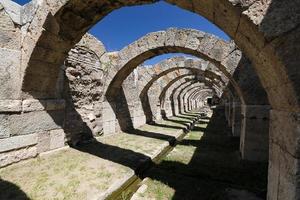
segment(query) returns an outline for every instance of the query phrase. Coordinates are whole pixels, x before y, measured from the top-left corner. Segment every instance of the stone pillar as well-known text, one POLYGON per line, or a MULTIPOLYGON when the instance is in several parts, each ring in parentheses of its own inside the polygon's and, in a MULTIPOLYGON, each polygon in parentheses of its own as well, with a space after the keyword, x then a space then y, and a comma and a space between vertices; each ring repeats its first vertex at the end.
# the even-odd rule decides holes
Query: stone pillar
POLYGON ((105 116, 101 119, 103 119, 103 133, 106 134, 112 134, 116 132, 116 116, 113 110, 113 109, 110 104, 106 101, 102 103, 102 116, 105 116))
POLYGON ((296 200, 300 199, 300 194, 299 190, 300 186, 299 177, 300 170, 299 165, 299 147, 300 125, 300 113, 287 112, 285 111, 271 110, 270 115, 271 116, 270 123, 270 138, 269 159, 268 182, 268 192, 267 199, 270 200, 296 200))
POLYGON ((229 119, 229 105, 228 101, 226 102, 225 103, 225 116, 227 122, 229 119))
POLYGON ((162 120, 161 110, 161 106, 159 102, 157 102, 155 108, 156 112, 155 113, 155 117, 154 121, 157 121, 162 120))
POLYGON ((191 110, 193 110, 197 107, 196 106, 195 104, 196 104, 195 100, 192 100, 191 103, 191 110))
POLYGON ((193 108, 193 100, 190 98, 188 98, 189 103, 188 106, 188 111, 191 111, 193 108))
POLYGON ((188 108, 189 110, 188 105, 189 105, 188 100, 185 98, 186 94, 183 98, 183 104, 184 112, 188 112, 188 108))
POLYGON ((145 124, 146 122, 146 117, 143 111, 142 106, 140 102, 141 101, 138 101, 134 103, 134 106, 132 116, 133 127, 136 128, 137 128, 145 124))
POLYGON ((180 95, 180 102, 179 100, 180 107, 180 111, 181 113, 185 113, 185 105, 184 100, 180 95))
POLYGON ((174 100, 174 109, 175 115, 178 115, 179 113, 179 108, 178 101, 174 99, 173 102, 174 100))
POLYGON ((228 118, 227 123, 228 121, 228 126, 231 127, 232 123, 232 122, 233 108, 232 110, 233 105, 232 107, 233 102, 230 100, 228 104, 228 118))
POLYGON ((164 104, 165 108, 164 106, 166 114, 167 117, 171 117, 172 116, 172 112, 171 101, 168 99, 165 100, 165 106, 164 104))
POLYGON ((239 137, 241 132, 241 122, 242 118, 241 111, 241 106, 239 102, 233 102, 233 107, 232 124, 232 135, 235 137, 239 137))
POLYGON ((242 124, 240 144, 240 150, 242 159, 252 161, 259 161, 263 162, 268 160, 269 138, 269 121, 270 105, 241 105, 242 115, 242 124))

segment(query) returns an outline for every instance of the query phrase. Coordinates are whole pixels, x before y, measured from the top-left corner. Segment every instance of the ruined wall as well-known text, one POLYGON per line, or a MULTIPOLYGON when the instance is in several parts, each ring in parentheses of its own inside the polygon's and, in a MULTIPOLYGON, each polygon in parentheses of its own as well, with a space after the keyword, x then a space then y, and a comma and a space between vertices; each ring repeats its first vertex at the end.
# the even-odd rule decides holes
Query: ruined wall
POLYGON ((64 65, 66 80, 65 78, 64 94, 67 104, 66 103, 65 126, 65 130, 68 140, 72 140, 74 142, 79 141, 92 136, 98 136, 103 134, 102 117, 103 83, 107 66, 100 63, 100 58, 106 51, 102 43, 92 36, 87 33, 82 39, 69 53, 69 55, 65 62, 65 67, 64 65))
MULTIPOLYGON (((26 54, 23 48, 26 44, 22 43, 23 39, 27 33, 24 30, 33 17, 38 5, 36 0, 24 6, 21 6, 11 1, 0 1, 0 55, 1 59, 0 66, 0 153, 0 167, 29 158, 34 157, 40 153, 51 150, 63 147, 65 142, 63 127, 65 102, 63 98, 53 99, 28 99, 24 100, 21 96, 21 90, 22 78, 24 71, 22 64, 24 58, 22 55, 26 54)), ((61 81, 61 75, 58 79, 61 81)))

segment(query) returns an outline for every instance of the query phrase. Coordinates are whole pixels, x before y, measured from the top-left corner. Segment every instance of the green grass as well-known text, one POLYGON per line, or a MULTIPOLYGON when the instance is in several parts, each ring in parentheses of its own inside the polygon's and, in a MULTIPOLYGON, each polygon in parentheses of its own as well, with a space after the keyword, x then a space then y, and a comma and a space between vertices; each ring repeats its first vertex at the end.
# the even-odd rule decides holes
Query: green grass
POLYGON ((174 194, 174 189, 168 186, 168 185, 156 180, 152 180, 150 184, 148 182, 148 190, 147 192, 151 194, 150 198, 154 198, 156 200, 171 200, 174 194))
MULTIPOLYGON (((46 155, 24 162, 22 162, 0 169, 0 178, 12 184, 2 182, 0 190, 8 191, 5 194, 0 192, 0 199, 16 199, 21 195, 21 191, 27 195, 31 199, 35 200, 51 198, 52 199, 93 199, 93 196, 88 196, 91 194, 100 194, 106 191, 113 183, 117 182, 132 173, 132 169, 116 162, 100 158, 89 153, 87 153, 70 148, 46 155), (10 198, 2 195, 10 195, 10 198)), ((124 133, 115 135, 110 137, 100 137, 99 142, 111 146, 116 147, 116 149, 125 149, 129 152, 136 152, 147 156, 151 156, 161 148, 167 141, 150 137, 124 133)), ((186 126, 170 121, 161 121, 160 124, 177 126, 180 128, 170 128, 147 125, 141 127, 140 130, 142 130, 176 137, 177 131, 186 126)), ((169 188, 162 186, 161 182, 161 188, 154 188, 159 198, 162 196, 163 190, 169 188)), ((133 155, 125 155, 123 159, 126 160, 133 155)), ((121 155, 114 155, 113 152, 109 152, 111 157, 119 156, 121 155)), ((126 193, 123 198, 126 199, 126 193)))

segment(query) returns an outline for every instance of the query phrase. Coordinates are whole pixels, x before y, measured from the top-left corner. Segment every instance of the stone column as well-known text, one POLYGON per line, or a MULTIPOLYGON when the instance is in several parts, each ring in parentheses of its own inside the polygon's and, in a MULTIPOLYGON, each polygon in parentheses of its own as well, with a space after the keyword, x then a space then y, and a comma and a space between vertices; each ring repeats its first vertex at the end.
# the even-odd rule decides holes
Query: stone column
POLYGON ((172 115, 172 110, 171 101, 168 99, 165 100, 165 106, 164 104, 165 108, 164 106, 166 114, 167 117, 171 117, 172 115))
POLYGON ((110 104, 106 101, 105 100, 102 104, 102 116, 105 116, 102 118, 103 128, 103 133, 106 134, 112 134, 116 132, 117 130, 116 123, 117 125, 116 116, 113 110, 113 109, 110 104))
POLYGON ((191 110, 194 110, 196 108, 195 101, 196 100, 192 100, 191 103, 191 110))
POLYGON ((285 111, 271 110, 270 115, 271 116, 270 123, 270 138, 269 159, 268 182, 268 192, 267 199, 270 200, 288 200, 286 199, 296 200, 300 199, 300 195, 299 188, 300 184, 299 179, 300 168, 299 167, 300 160, 299 159, 299 147, 300 125, 300 113, 288 112, 285 111))
POLYGON ((232 135, 235 137, 239 137, 241 133, 241 122, 242 118, 241 111, 241 106, 239 102, 233 102, 233 108, 232 125, 232 135))
POLYGON ((174 100, 174 107, 175 115, 178 115, 179 113, 179 108, 178 101, 174 99, 173 102, 174 100))
POLYGON ((154 121, 157 121, 162 120, 161 109, 161 107, 160 102, 156 102, 156 105, 154 107, 156 108, 153 108, 157 111, 155 113, 155 117, 154 121))
POLYGON ((252 161, 259 161, 264 162, 268 160, 269 138, 269 121, 270 105, 241 105, 242 115, 242 124, 240 144, 240 150, 242 159, 252 161))
POLYGON ((234 107, 232 105, 233 103, 231 99, 228 104, 228 118, 227 123, 228 121, 228 126, 231 127, 232 123, 232 119, 233 111, 232 107, 234 107))
POLYGON ((146 122, 146 117, 143 111, 142 106, 140 101, 136 101, 134 104, 132 116, 132 120, 134 128, 137 128, 145 124, 146 122))
POLYGON ((189 97, 187 101, 189 101, 188 106, 188 111, 191 111, 193 108, 193 100, 190 98, 189 97))
POLYGON ((225 105, 225 116, 227 122, 229 119, 230 114, 229 111, 229 104, 228 100, 227 100, 224 105, 225 105))

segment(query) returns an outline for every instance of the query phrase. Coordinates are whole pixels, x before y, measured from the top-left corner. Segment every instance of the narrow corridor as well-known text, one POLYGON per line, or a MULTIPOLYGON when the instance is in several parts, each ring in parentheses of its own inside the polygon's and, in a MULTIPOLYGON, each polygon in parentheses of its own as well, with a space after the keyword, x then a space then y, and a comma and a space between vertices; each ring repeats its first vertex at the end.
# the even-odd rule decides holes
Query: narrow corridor
POLYGON ((239 158, 239 138, 230 136, 230 131, 227 127, 225 119, 220 110, 215 110, 211 117, 202 117, 191 132, 187 134, 183 141, 178 144, 171 153, 167 155, 160 164, 155 166, 145 174, 145 180, 142 186, 134 196, 133 200, 143 199, 147 200, 152 199, 163 200, 167 199, 178 200, 228 200, 242 199, 245 200, 254 200, 265 199, 267 180, 267 164, 241 161, 239 158))

